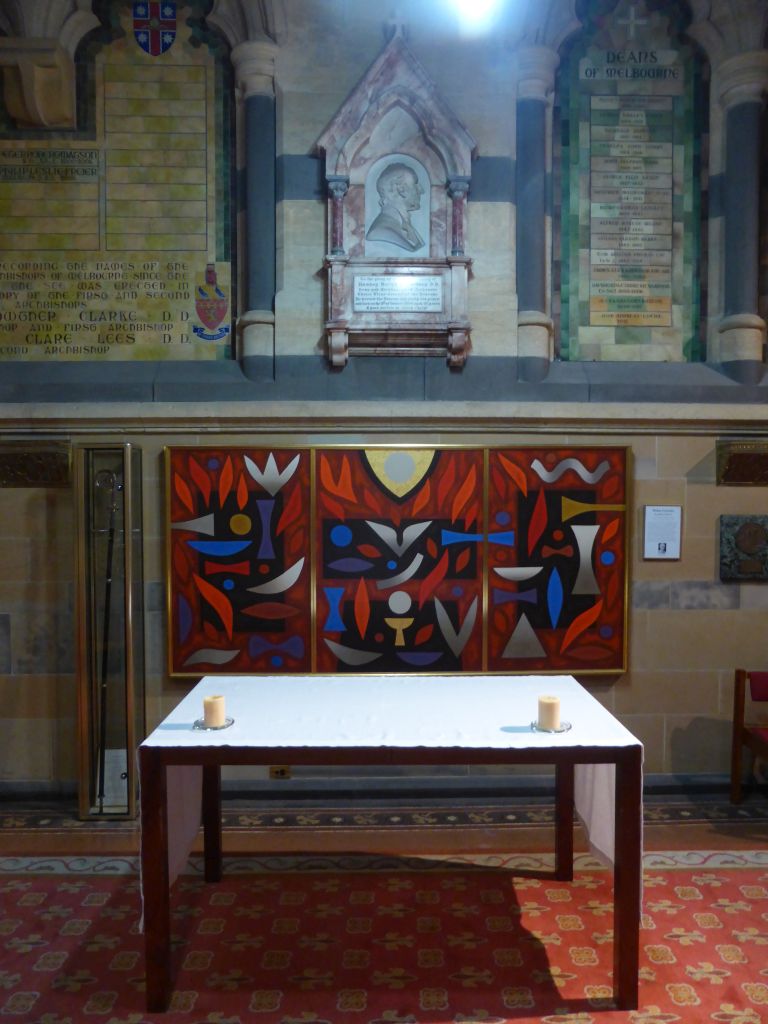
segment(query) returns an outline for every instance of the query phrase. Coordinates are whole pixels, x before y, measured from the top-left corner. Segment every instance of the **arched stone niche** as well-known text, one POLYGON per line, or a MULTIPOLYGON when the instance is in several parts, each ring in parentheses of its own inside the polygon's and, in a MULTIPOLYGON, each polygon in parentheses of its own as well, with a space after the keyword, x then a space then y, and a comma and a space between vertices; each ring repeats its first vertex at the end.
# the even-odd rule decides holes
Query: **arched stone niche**
POLYGON ((324 154, 328 194, 327 311, 326 330, 329 360, 333 366, 344 367, 350 355, 444 355, 449 366, 462 367, 471 347, 467 295, 470 259, 466 251, 466 198, 469 188, 474 140, 452 113, 399 34, 395 34, 316 143, 324 154))

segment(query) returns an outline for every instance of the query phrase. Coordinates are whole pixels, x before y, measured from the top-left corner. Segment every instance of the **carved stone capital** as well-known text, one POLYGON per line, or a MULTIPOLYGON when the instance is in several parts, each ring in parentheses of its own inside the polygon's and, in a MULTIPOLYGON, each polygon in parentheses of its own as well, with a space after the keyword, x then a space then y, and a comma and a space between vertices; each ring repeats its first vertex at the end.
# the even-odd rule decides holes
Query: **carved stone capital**
POLYGON ((274 96, 275 59, 278 49, 277 45, 269 39, 241 42, 232 51, 231 57, 235 72, 237 85, 242 91, 245 99, 251 96, 274 96))
POLYGON ((42 129, 70 129, 76 127, 75 77, 74 56, 79 43, 86 33, 99 25, 99 19, 90 9, 89 0, 50 0, 36 3, 29 0, 23 3, 5 3, 0 10, 0 30, 6 34, 0 41, 0 65, 4 70, 3 77, 4 99, 7 110, 18 126, 42 129))
POLYGON ((519 21, 515 19, 516 35, 519 46, 537 46, 547 48, 556 53, 560 51, 564 42, 581 28, 581 23, 576 11, 577 0, 527 0, 516 5, 519 11, 519 21))
POLYGON ((4 98, 7 111, 20 128, 75 128, 75 72, 73 60, 56 39, 0 39, 0 64, 3 68, 4 98))
POLYGON ((447 182, 447 191, 450 199, 465 198, 468 193, 471 179, 467 176, 450 176, 447 182))
POLYGON ((284 0, 213 0, 212 8, 206 17, 207 23, 216 28, 224 37, 232 49, 247 41, 272 40, 279 43, 285 30, 286 18, 284 7, 284 0))
POLYGON ((750 52, 731 57, 724 61, 718 69, 716 77, 718 99, 725 109, 747 102, 761 102, 768 91, 768 50, 750 52))
POLYGON ((85 35, 100 24, 99 18, 91 11, 92 0, 0 0, 0 30, 7 38, 2 41, 13 49, 19 39, 40 44, 58 44, 72 59, 80 42, 85 35))
POLYGON ((517 99, 536 99, 546 103, 554 90, 555 73, 559 63, 559 56, 554 50, 545 46, 530 45, 521 47, 514 52, 517 63, 517 99))
POLYGON ((328 192, 332 199, 337 200, 343 199, 347 192, 349 187, 349 177, 344 175, 329 175, 327 179, 327 184, 328 192))
POLYGON ((768 29, 768 7, 763 0, 689 0, 693 20, 686 29, 686 34, 697 42, 708 57, 715 77, 728 58, 748 53, 763 40, 768 29))

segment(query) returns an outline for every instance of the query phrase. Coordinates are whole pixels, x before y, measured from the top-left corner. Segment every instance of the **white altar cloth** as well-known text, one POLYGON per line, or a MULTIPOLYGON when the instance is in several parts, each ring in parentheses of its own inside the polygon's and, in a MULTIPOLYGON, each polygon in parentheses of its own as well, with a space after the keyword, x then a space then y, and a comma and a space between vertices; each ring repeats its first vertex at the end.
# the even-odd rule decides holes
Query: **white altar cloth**
MULTIPOLYGON (((527 749, 582 746, 599 747, 638 746, 638 740, 571 676, 311 676, 220 676, 203 678, 145 740, 143 745, 167 747, 239 746, 258 748, 304 747, 321 748, 449 748, 456 751, 455 764, 462 764, 462 749, 527 749), (204 732, 192 727, 203 715, 203 696, 223 693, 228 717, 235 719, 229 728, 204 732), (551 695, 560 697, 561 719, 572 727, 557 734, 539 732, 532 728, 538 713, 538 696, 551 695)), ((614 764, 575 765, 575 805, 595 853, 611 863, 614 852, 614 764)), ((172 879, 183 867, 200 823, 199 780, 185 769, 168 772, 169 864, 172 879)))

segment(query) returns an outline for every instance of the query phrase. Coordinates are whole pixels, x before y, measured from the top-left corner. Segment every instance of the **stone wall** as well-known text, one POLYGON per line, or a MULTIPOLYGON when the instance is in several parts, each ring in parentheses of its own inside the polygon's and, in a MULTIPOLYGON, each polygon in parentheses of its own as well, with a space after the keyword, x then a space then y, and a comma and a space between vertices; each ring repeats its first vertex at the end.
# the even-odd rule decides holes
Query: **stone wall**
MULTIPOLYGON (((208 422, 214 437, 178 422, 173 430, 142 426, 136 421, 123 424, 119 437, 142 448, 144 468, 144 532, 147 681, 147 721, 150 728, 188 691, 192 681, 169 678, 166 671, 163 520, 165 504, 162 459, 163 445, 299 443, 413 443, 510 444, 605 444, 630 446, 634 468, 630 487, 629 670, 614 680, 595 676, 581 681, 645 743, 647 774, 724 774, 728 772, 733 668, 763 666, 768 583, 720 583, 718 569, 718 519, 721 514, 762 514, 766 508, 764 488, 715 485, 715 432, 685 431, 661 434, 628 428, 587 432, 575 425, 558 429, 540 423, 521 432, 490 421, 485 425, 400 427, 392 420, 385 430, 368 425, 341 432, 337 429, 256 431, 249 423, 208 422), (680 504, 683 509, 682 558, 676 562, 642 560, 642 517, 645 504, 680 504)), ((0 789, 48 792, 74 788, 77 774, 74 579, 74 514, 69 490, 0 490, 0 547, 4 566, 0 588, 0 692, 6 712, 0 736, 4 752, 0 789)), ((99 441, 115 426, 93 422, 74 437, 76 445, 99 441)))

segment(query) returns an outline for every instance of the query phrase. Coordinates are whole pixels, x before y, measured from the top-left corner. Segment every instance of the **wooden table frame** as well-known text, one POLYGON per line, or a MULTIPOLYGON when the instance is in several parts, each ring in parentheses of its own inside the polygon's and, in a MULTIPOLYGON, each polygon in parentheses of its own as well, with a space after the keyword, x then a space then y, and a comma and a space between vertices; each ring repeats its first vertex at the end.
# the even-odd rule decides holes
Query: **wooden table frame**
POLYGON ((639 934, 641 909, 642 845, 642 744, 607 746, 559 746, 500 750, 495 748, 351 747, 344 748, 209 746, 141 746, 139 752, 141 799, 141 861, 146 961, 146 1002, 148 1013, 167 1010, 172 992, 170 885, 168 854, 167 766, 172 765, 202 766, 202 808, 205 878, 208 883, 222 879, 221 769, 222 765, 396 765, 401 766, 553 764, 555 768, 555 877, 564 881, 573 879, 574 768, 578 764, 615 764, 614 950, 613 963, 614 998, 618 1010, 630 1010, 638 1007, 639 934))

